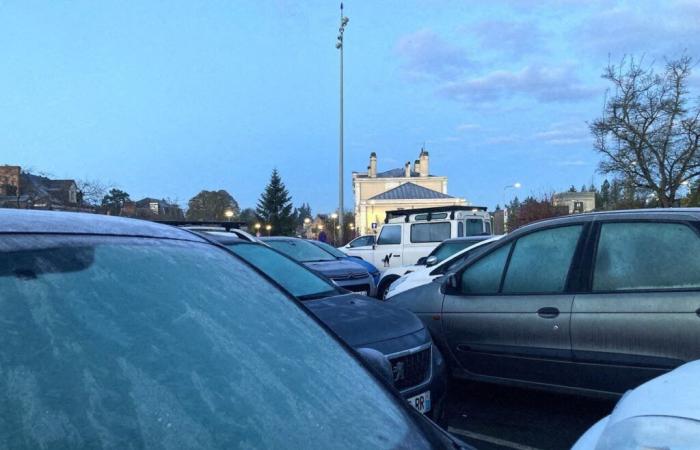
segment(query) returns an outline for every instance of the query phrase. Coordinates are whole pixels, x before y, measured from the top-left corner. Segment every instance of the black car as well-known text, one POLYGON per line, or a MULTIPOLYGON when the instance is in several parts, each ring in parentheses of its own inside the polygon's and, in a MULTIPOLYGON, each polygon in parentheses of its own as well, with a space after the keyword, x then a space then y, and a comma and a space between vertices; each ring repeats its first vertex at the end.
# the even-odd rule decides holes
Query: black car
POLYGON ((444 359, 438 349, 432 345, 432 339, 423 323, 412 313, 402 308, 387 304, 365 296, 350 293, 281 252, 262 243, 251 242, 231 233, 217 232, 204 232, 203 234, 223 245, 240 257, 257 268, 290 294, 302 301, 304 305, 347 343, 356 349, 371 348, 383 353, 391 363, 395 387, 419 411, 431 414, 434 419, 440 419, 443 411, 446 380, 444 359))
POLYGON ((450 449, 462 445, 417 413, 324 325, 261 272, 221 246, 188 231, 149 222, 89 214, 0 209, 0 431, 0 448, 23 449, 46 448, 182 449, 245 448, 439 448, 450 449))
POLYGON ((348 290, 370 296, 376 295, 376 286, 373 277, 363 265, 350 259, 340 259, 330 254, 307 240, 289 237, 265 237, 259 239, 272 247, 331 279, 338 285, 348 290))

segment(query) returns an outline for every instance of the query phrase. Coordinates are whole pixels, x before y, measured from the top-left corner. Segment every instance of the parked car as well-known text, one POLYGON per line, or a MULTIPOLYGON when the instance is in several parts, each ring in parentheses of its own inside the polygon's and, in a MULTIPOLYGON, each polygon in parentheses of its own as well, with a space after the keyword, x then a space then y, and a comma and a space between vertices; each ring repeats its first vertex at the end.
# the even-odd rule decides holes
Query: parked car
POLYGON ((422 413, 434 412, 431 417, 440 421, 444 408, 444 396, 446 389, 446 373, 444 360, 438 349, 433 346, 431 337, 424 325, 414 314, 404 309, 357 294, 350 293, 283 253, 262 243, 251 242, 229 233, 221 232, 206 232, 205 235, 225 246, 235 254, 257 268, 289 294, 302 301, 305 306, 348 344, 356 349, 369 348, 382 352, 390 362, 395 386, 409 403, 422 413))
POLYGON ((160 448, 164 449, 261 448, 445 448, 464 447, 414 410, 352 350, 296 300, 268 280, 265 275, 224 248, 188 231, 144 221, 89 214, 1 209, 0 214, 0 343, 0 447, 16 449, 53 448, 160 448))
POLYGON ((313 244, 319 247, 338 259, 348 260, 364 267, 372 277, 376 287, 379 281, 380 273, 376 267, 369 262, 357 257, 350 257, 336 248, 327 243, 315 240, 308 240, 313 244))
POLYGON ((620 211, 580 214, 547 220, 520 228, 497 242, 441 281, 418 287, 392 297, 389 301, 415 312, 431 327, 434 341, 441 346, 456 377, 583 393, 616 396, 700 356, 700 208, 620 211))
POLYGON ((376 241, 370 249, 353 245, 354 241, 339 249, 348 255, 360 257, 372 263, 382 272, 390 268, 416 264, 419 258, 427 256, 440 243, 447 239, 460 237, 492 234, 491 218, 485 207, 469 206, 449 206, 406 210, 387 211, 385 222, 380 229, 376 241))
POLYGON ((468 241, 469 246, 451 255, 437 263, 441 256, 436 256, 433 261, 429 261, 422 265, 411 266, 413 269, 409 271, 404 275, 399 278, 394 278, 394 280, 385 291, 384 299, 388 299, 400 293, 419 286, 430 283, 432 281, 454 271, 463 264, 476 253, 486 250, 487 246, 503 237, 503 234, 485 239, 480 239, 468 241))
POLYGON ((700 377, 700 361, 694 361, 686 364, 666 374, 647 382, 627 393, 618 403, 613 412, 594 425, 577 441, 571 450, 626 450, 649 449, 696 449, 700 447, 700 389, 697 384, 700 377))
POLYGON ((407 274, 431 267, 435 266, 447 258, 479 242, 492 238, 492 236, 486 235, 475 236, 447 239, 441 243, 426 256, 421 258, 413 265, 389 268, 382 273, 379 283, 377 285, 377 297, 382 299, 385 298, 390 286, 400 278, 407 274))
POLYGON ((354 261, 338 259, 309 241, 300 238, 284 237, 263 237, 261 241, 283 253, 304 264, 309 268, 318 272, 331 279, 338 285, 350 291, 372 296, 376 294, 376 286, 372 277, 368 272, 366 268, 354 261))

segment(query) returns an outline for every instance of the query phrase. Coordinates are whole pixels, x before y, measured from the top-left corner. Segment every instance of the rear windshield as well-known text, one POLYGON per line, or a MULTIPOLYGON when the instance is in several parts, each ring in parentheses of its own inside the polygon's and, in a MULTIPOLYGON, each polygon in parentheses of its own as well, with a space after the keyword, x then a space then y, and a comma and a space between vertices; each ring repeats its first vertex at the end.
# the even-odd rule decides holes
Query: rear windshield
POLYGON ((207 244, 149 239, 21 236, 2 236, 0 246, 0 448, 101 448, 126 449, 298 448, 302 449, 428 447, 403 406, 295 303, 248 266, 223 249, 207 244))

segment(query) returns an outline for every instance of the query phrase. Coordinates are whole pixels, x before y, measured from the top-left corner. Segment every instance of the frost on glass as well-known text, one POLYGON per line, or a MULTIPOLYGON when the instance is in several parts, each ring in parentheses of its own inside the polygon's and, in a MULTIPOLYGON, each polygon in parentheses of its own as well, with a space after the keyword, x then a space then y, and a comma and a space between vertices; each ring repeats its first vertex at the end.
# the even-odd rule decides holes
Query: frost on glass
POLYGON ((107 448, 111 449, 242 448, 395 448, 409 442, 418 448, 424 444, 403 409, 344 350, 289 299, 223 250, 205 244, 128 238, 4 237, 0 246, 0 448, 107 448))
POLYGON ((504 281, 503 293, 559 293, 564 289, 569 270, 582 228, 580 225, 549 229, 532 233, 518 239, 510 259, 504 281))
POLYGON ((593 290, 598 291, 671 288, 700 288, 700 240, 695 230, 683 224, 667 223, 608 223, 602 225, 596 256, 593 283, 593 290))
POLYGON ((492 294, 498 292, 504 267, 510 250, 511 243, 498 249, 476 262, 465 271, 462 275, 461 284, 463 293, 468 294, 492 294))

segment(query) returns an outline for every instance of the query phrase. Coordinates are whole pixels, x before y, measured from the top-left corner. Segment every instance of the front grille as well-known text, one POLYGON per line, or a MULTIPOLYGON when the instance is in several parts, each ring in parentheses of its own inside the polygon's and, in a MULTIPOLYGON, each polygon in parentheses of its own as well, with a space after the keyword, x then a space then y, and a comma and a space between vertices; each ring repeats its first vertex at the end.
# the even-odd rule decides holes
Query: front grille
POLYGON ((370 286, 367 284, 363 284, 359 285, 354 285, 344 286, 342 287, 353 292, 364 292, 369 293, 370 291, 370 286))
POLYGON ((418 352, 393 358, 390 358, 394 380, 395 387, 400 390, 404 390, 421 384, 428 380, 430 376, 431 366, 431 348, 429 347, 418 352))

